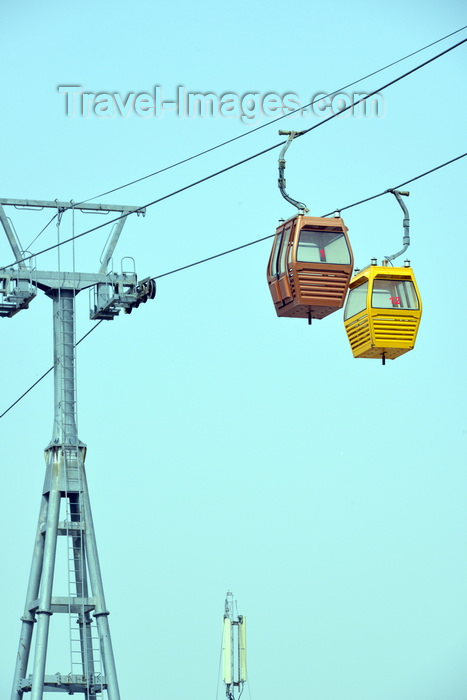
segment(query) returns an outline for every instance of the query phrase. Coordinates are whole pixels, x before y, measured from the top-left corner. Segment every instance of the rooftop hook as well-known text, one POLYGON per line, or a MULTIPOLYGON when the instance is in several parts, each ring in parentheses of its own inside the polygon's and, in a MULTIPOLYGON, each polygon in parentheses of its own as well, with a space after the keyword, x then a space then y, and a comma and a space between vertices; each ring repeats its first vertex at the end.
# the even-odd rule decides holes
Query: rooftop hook
POLYGON ((284 175, 285 171, 285 153, 293 139, 298 135, 300 135, 305 132, 287 131, 279 130, 279 135, 287 135, 288 139, 281 150, 278 162, 279 172, 278 185, 282 195, 288 202, 297 207, 297 208, 301 214, 305 214, 309 212, 309 210, 306 205, 294 199, 285 192, 286 182, 284 175))
POLYGON ((397 257, 403 254, 407 249, 410 243, 409 228, 409 224, 410 222, 408 209, 402 200, 402 196, 408 196, 411 194, 408 191, 388 190, 390 192, 395 196, 404 213, 403 226, 404 230, 403 241, 403 248, 398 252, 390 256, 386 256, 385 259, 389 262, 393 260, 397 257))

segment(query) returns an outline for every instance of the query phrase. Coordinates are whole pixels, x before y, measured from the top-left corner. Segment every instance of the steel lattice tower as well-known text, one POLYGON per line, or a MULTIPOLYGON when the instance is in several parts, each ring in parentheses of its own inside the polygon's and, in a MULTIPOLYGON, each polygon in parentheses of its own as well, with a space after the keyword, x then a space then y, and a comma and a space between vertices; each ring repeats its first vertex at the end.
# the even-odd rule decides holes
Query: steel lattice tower
POLYGON ((106 271, 127 216, 131 213, 144 213, 143 208, 90 204, 78 205, 79 210, 119 213, 105 251, 99 273, 40 272, 27 263, 30 257, 22 251, 14 229, 2 206, 56 208, 59 220, 66 210, 76 210, 73 203, 0 199, 0 219, 16 259, 13 266, 0 272, 0 315, 10 317, 27 307, 40 288, 53 302, 54 370, 54 419, 52 439, 45 451, 46 471, 25 606, 22 618, 11 700, 21 700, 25 693, 31 693, 31 700, 42 700, 44 692, 80 693, 88 700, 106 697, 110 700, 120 700, 120 696, 98 555, 85 469, 86 446, 79 440, 77 433, 75 307, 75 297, 83 289, 93 287, 95 291, 91 319, 112 319, 123 309, 128 312, 156 294, 154 283, 149 278, 138 283, 135 272, 118 274, 106 271), (46 665, 49 634, 53 625, 52 617, 57 614, 66 615, 69 621, 70 669, 63 673, 47 674, 46 665), (68 583, 61 595, 55 594, 54 577, 59 549, 67 551, 68 583), (61 537, 67 546, 56 548, 61 537))

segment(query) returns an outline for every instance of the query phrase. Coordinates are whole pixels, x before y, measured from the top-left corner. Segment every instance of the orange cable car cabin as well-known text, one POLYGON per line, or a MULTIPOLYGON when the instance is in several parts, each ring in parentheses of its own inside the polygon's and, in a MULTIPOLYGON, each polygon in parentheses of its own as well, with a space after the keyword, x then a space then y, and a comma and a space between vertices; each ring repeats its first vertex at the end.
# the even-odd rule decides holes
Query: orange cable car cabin
POLYGON ((321 319, 343 307, 349 286, 353 265, 353 256, 345 224, 341 218, 318 218, 297 214, 284 222, 281 222, 276 231, 267 269, 267 279, 277 315, 281 317, 285 316, 311 319, 321 319))
POLYGON ((344 312, 344 324, 354 357, 359 358, 369 358, 386 359, 394 359, 414 348, 422 312, 421 300, 412 267, 395 267, 373 264, 357 273, 350 283, 350 289, 344 312))

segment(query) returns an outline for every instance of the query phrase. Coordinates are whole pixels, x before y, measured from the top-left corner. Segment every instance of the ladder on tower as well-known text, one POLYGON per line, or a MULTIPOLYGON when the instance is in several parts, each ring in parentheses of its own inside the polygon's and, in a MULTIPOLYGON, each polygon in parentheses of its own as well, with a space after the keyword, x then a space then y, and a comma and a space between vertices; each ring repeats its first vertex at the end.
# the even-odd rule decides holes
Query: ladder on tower
POLYGON ((97 692, 103 693, 104 687, 99 642, 96 626, 92 616, 94 608, 93 600, 89 595, 85 558, 84 526, 81 499, 74 494, 68 494, 66 520, 59 524, 59 534, 66 536, 68 569, 68 622, 69 632, 71 676, 76 679, 80 678, 86 688, 87 696, 90 700, 94 700, 97 692))

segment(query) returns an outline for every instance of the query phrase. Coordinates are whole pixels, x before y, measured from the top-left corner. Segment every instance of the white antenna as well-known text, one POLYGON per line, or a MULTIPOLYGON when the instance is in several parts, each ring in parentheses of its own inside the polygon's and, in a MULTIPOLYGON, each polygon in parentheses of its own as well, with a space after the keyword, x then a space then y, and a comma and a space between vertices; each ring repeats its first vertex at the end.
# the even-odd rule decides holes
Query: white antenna
POLYGON ((235 700, 235 691, 237 691, 237 698, 239 698, 243 690, 243 686, 247 679, 246 662, 246 617, 234 612, 234 607, 233 594, 228 591, 226 595, 223 623, 222 654, 223 678, 226 688, 226 697, 230 700, 235 700))

